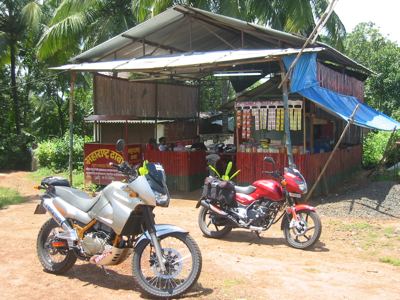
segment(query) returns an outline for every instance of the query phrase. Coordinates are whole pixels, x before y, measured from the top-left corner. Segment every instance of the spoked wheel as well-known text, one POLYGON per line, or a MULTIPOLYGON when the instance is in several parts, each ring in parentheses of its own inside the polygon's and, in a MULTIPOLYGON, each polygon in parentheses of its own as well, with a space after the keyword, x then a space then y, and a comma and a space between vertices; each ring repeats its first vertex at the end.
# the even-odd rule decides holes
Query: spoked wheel
POLYGON ((63 230, 53 219, 49 219, 42 227, 39 232, 37 240, 37 251, 38 257, 44 269, 50 273, 59 274, 65 273, 67 271, 73 266, 77 258, 73 251, 69 250, 67 246, 63 247, 55 247, 56 243, 66 245, 66 241, 58 241, 56 238, 56 234, 63 231, 63 230))
POLYGON ((133 275, 136 281, 144 291, 154 297, 163 297, 168 298, 180 295, 189 289, 197 280, 201 272, 202 260, 200 251, 195 241, 187 233, 172 233, 159 239, 165 261, 166 272, 162 272, 154 248, 148 239, 140 243, 135 250, 135 254, 133 258, 133 275))
POLYGON ((290 229, 290 222, 287 217, 284 217, 283 222, 284 222, 283 227, 285 238, 289 245, 295 248, 300 249, 306 249, 314 245, 318 240, 321 234, 322 228, 321 222, 318 214, 312 211, 307 211, 303 210, 296 213, 299 218, 298 224, 294 225, 290 229))
POLYGON ((220 238, 228 234, 232 230, 232 226, 228 225, 226 220, 224 220, 214 214, 208 209, 204 207, 201 207, 199 214, 198 220, 199 226, 204 235, 208 237, 215 238, 220 238))

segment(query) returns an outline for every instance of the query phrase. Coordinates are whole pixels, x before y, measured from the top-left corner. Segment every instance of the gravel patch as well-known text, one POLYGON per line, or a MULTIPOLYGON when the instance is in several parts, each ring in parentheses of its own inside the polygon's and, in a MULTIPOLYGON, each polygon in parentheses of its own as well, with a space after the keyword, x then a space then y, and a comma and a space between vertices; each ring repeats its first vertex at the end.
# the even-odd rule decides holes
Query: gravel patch
POLYGON ((373 181, 369 182, 364 182, 346 188, 344 191, 324 197, 319 198, 321 203, 316 205, 319 214, 328 216, 339 217, 379 218, 392 219, 400 219, 400 183, 391 181, 373 181))

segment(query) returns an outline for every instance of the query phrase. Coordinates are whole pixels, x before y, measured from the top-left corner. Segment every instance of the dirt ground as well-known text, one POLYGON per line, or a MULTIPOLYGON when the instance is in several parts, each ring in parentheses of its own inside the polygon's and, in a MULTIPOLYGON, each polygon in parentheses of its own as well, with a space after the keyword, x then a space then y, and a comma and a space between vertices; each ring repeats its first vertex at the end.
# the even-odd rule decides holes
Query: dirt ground
MULTIPOLYGON (((170 223, 187 229, 199 244, 203 257, 203 269, 197 285, 184 297, 188 299, 283 299, 287 298, 316 299, 400 299, 400 268, 379 261, 380 256, 400 257, 399 219, 367 221, 366 228, 381 228, 383 232, 390 233, 390 239, 379 236, 369 240, 363 240, 357 230, 357 224, 365 224, 365 220, 344 218, 322 217, 323 231, 319 242, 315 248, 310 251, 302 251, 291 248, 286 245, 278 224, 274 226, 259 239, 252 232, 235 230, 223 240, 214 240, 203 237, 197 225, 197 213, 194 201, 174 199, 169 208, 156 208, 157 223, 170 223), (396 228, 395 234, 386 228, 396 228)), ((37 191, 32 188, 34 183, 27 178, 27 173, 17 172, 6 174, 0 174, 0 186, 16 188, 26 198, 28 202, 0 210, 0 299, 138 299, 144 297, 132 280, 129 259, 120 266, 109 268, 108 276, 97 266, 79 262, 65 276, 56 276, 44 272, 37 258, 35 246, 37 233, 40 227, 49 217, 48 215, 34 215, 33 211, 38 201, 37 191)), ((196 198, 198 194, 194 193, 185 197, 196 198)))

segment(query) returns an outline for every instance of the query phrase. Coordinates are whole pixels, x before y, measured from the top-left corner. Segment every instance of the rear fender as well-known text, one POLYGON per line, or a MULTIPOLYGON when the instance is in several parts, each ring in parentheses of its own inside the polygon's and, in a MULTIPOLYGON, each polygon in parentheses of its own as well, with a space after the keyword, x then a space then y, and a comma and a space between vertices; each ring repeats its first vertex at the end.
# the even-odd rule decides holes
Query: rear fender
MULTIPOLYGON (((156 235, 159 238, 163 237, 169 234, 177 232, 178 233, 188 233, 188 231, 174 225, 164 224, 157 224, 159 225, 155 225, 156 235)), ((135 249, 139 244, 148 240, 149 241, 151 240, 148 231, 146 231, 141 235, 137 241, 134 246, 135 249)))
POLYGON ((309 205, 303 204, 299 204, 292 207, 288 207, 286 208, 286 212, 284 216, 282 218, 281 226, 281 230, 283 230, 286 222, 290 222, 291 219, 293 214, 293 210, 296 214, 299 211, 311 211, 315 212, 316 211, 315 207, 309 205))

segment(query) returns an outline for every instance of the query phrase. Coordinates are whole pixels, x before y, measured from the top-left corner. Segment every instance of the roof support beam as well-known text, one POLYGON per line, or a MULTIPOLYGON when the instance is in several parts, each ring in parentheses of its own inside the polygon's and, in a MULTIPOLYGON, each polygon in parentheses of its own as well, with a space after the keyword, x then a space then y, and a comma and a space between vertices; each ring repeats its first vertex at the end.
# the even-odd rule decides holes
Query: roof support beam
POLYGON ((214 31, 210 28, 209 29, 208 23, 207 23, 204 21, 199 19, 196 21, 199 21, 200 25, 220 40, 233 49, 237 49, 237 47, 236 47, 230 43, 225 39, 219 35, 214 31))
POLYGON ((152 46, 167 50, 171 50, 177 52, 186 52, 185 50, 176 48, 175 47, 159 44, 161 43, 152 42, 144 38, 137 38, 130 36, 126 34, 123 34, 122 37, 131 39, 132 40, 135 42, 139 42, 140 41, 151 46, 152 46))
POLYGON ((126 47, 130 46, 135 43, 133 40, 132 42, 126 45, 124 45, 118 48, 108 52, 103 55, 94 61, 97 62, 108 56, 112 54, 114 54, 114 56, 115 56, 117 52, 125 48, 126 47))
POLYGON ((231 32, 235 34, 243 32, 248 34, 257 39, 262 40, 268 42, 277 46, 279 46, 279 43, 281 40, 275 38, 271 38, 271 37, 267 39, 263 37, 255 36, 254 33, 263 33, 255 27, 250 23, 246 23, 254 30, 244 29, 238 29, 230 27, 226 25, 225 24, 212 19, 198 12, 190 10, 190 8, 186 7, 187 11, 182 9, 178 6, 173 9, 185 15, 188 15, 197 20, 201 20, 206 23, 223 29, 231 32))

